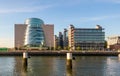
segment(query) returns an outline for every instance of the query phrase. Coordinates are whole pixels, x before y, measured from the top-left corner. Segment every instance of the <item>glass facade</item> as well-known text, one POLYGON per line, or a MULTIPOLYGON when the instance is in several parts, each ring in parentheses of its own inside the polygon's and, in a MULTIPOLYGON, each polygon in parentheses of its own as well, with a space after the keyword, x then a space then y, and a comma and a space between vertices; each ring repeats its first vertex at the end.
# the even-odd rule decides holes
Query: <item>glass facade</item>
POLYGON ((83 49, 102 49, 104 46, 105 39, 104 41, 105 37, 105 32, 104 34, 103 29, 74 29, 74 35, 75 47, 78 47, 79 46, 83 49))
POLYGON ((76 29, 75 32, 74 36, 75 42, 79 42, 79 41, 83 42, 85 41, 88 42, 86 41, 91 42, 103 42, 104 44, 104 32, 102 32, 102 29, 76 29))
POLYGON ((44 44, 45 40, 44 34, 42 26, 44 23, 41 19, 35 18, 30 18, 26 20, 25 23, 26 24, 28 25, 26 30, 25 39, 25 43, 24 44, 31 47, 38 47, 44 44))
POLYGON ((96 28, 76 28, 72 25, 70 25, 70 27, 68 31, 69 35, 68 33, 69 42, 69 46, 71 50, 78 49, 78 48, 82 50, 103 50, 105 46, 105 34, 104 30, 100 25, 96 25, 96 28))

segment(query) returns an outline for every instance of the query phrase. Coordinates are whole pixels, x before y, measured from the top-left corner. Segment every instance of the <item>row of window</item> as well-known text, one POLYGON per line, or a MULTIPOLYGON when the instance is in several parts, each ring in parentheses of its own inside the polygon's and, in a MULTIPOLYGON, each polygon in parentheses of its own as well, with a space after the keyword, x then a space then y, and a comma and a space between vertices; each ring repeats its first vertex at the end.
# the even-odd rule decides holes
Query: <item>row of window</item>
POLYGON ((39 35, 37 36, 42 35, 45 33, 41 32, 37 32, 36 31, 32 32, 29 32, 29 35, 34 36, 35 35, 39 35))
POLYGON ((98 35, 94 36, 90 35, 91 36, 86 35, 82 36, 83 35, 79 36, 81 35, 75 35, 74 38, 104 38, 104 35, 98 35))
POLYGON ((43 37, 34 37, 36 38, 29 37, 30 40, 43 40, 45 38, 43 37))
POLYGON ((76 36, 75 35, 74 39, 80 39, 78 40, 85 39, 94 39, 92 40, 97 39, 103 39, 104 41, 104 36, 93 36, 95 37, 91 36, 78 36, 80 37, 76 36))
POLYGON ((100 41, 75 41, 75 44, 97 44, 104 43, 106 41, 102 40, 100 41))
POLYGON ((101 42, 105 42, 102 40, 75 40, 75 42, 79 43, 83 43, 92 42, 90 43, 96 42, 100 43, 101 42))
POLYGON ((101 29, 97 30, 99 29, 77 29, 79 30, 75 29, 75 32, 102 32, 102 30, 101 29))
POLYGON ((92 33, 94 32, 90 33, 87 33, 83 32, 85 33, 75 32, 74 35, 104 35, 106 33, 102 32, 97 33, 99 32, 92 33))
POLYGON ((35 25, 33 26, 29 26, 29 28, 34 29, 43 28, 39 25, 35 25))

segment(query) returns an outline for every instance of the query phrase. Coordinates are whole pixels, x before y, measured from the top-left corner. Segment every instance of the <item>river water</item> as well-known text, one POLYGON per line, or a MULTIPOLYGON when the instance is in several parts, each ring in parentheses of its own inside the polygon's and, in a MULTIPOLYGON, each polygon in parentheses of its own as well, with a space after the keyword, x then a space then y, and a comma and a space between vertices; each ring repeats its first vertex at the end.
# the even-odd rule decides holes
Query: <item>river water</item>
POLYGON ((9 56, 11 57, 0 56, 0 76, 120 76, 120 59, 116 56, 78 56, 74 57, 77 59, 73 60, 73 66, 72 70, 67 70, 66 67, 66 57, 64 56, 34 56, 29 59, 28 60, 28 66, 26 67, 24 67, 22 63, 23 63, 22 57, 16 56, 17 57, 9 56))

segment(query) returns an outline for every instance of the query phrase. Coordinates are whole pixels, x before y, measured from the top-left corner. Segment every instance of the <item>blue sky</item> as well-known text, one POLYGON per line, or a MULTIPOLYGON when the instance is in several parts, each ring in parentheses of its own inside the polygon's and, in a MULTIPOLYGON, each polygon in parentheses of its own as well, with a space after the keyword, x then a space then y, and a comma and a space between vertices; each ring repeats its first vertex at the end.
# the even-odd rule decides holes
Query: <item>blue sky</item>
POLYGON ((105 30, 106 37, 112 35, 120 35, 119 27, 120 25, 120 0, 0 0, 0 47, 12 47, 14 43, 14 24, 24 23, 25 19, 33 17, 35 17, 39 18, 43 20, 45 24, 54 24, 55 30, 55 34, 58 34, 59 31, 63 31, 63 28, 68 28, 69 25, 72 24, 76 27, 83 28, 93 28, 98 24, 102 26, 105 30))

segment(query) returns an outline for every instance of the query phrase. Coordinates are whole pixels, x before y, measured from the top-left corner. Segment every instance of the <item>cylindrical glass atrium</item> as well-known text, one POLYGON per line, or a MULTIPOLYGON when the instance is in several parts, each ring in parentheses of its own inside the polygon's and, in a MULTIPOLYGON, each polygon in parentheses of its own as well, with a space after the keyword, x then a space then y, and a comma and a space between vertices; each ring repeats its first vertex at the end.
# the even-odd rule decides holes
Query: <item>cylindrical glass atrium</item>
POLYGON ((42 26, 44 23, 41 19, 35 18, 28 18, 30 19, 26 19, 25 24, 27 24, 28 25, 26 31, 25 37, 25 41, 24 42, 26 43, 23 43, 27 46, 32 47, 38 47, 44 44, 45 40, 44 33, 42 27, 42 26))

